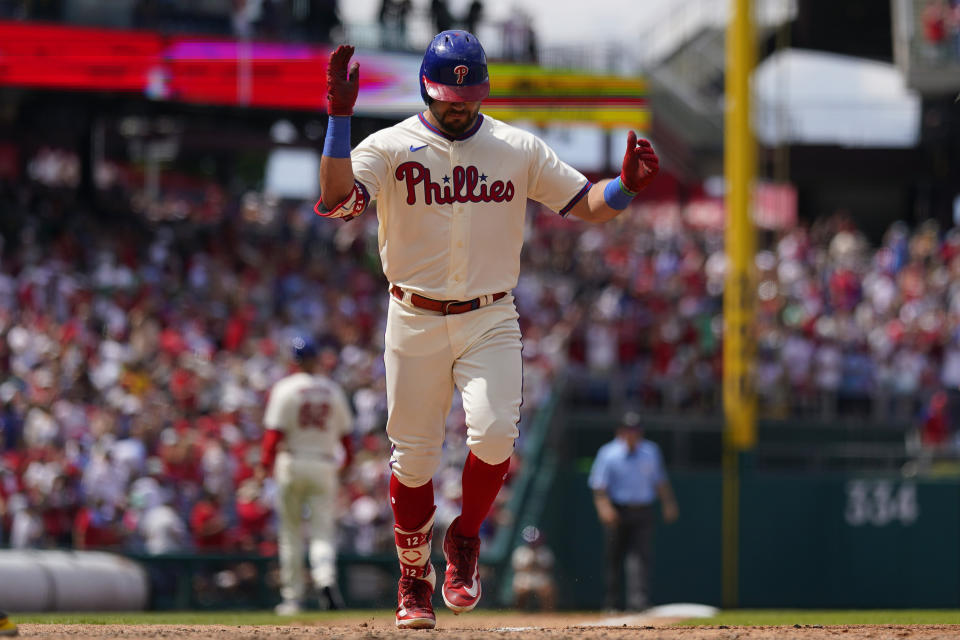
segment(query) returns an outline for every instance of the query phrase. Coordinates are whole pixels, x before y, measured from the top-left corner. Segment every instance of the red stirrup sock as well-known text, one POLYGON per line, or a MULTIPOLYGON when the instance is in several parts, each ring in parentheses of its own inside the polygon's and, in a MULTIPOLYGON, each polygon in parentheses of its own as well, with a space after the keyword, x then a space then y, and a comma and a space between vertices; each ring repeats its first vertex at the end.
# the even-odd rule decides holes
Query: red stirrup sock
POLYGON ((404 530, 413 531, 421 527, 432 515, 434 508, 434 490, 432 480, 418 487, 409 487, 401 483, 395 475, 391 475, 389 492, 396 525, 404 530))
POLYGON ((475 537, 479 534, 480 526, 488 514, 498 493, 503 485, 509 468, 510 458, 496 465, 487 464, 474 455, 472 451, 468 454, 463 470, 462 479, 462 513, 457 524, 457 535, 467 537, 475 537))

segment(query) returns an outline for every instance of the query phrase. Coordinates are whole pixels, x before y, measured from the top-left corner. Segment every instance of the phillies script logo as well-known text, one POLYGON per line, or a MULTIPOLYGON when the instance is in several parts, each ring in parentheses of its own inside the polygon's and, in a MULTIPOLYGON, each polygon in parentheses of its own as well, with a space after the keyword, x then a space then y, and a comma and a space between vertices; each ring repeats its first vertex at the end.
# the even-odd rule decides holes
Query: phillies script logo
POLYGON ((457 77, 457 84, 462 85, 465 77, 469 72, 468 66, 463 65, 458 65, 452 70, 457 77))
POLYGON ((430 170, 418 162, 408 161, 398 166, 395 173, 396 179, 405 182, 407 193, 406 203, 411 206, 417 203, 417 185, 421 185, 425 205, 437 204, 495 202, 508 202, 514 200, 515 188, 512 181, 504 182, 498 179, 487 185, 487 175, 481 175, 478 169, 474 166, 463 167, 459 166, 454 167, 452 173, 452 184, 449 176, 443 176, 443 185, 432 181, 430 170))

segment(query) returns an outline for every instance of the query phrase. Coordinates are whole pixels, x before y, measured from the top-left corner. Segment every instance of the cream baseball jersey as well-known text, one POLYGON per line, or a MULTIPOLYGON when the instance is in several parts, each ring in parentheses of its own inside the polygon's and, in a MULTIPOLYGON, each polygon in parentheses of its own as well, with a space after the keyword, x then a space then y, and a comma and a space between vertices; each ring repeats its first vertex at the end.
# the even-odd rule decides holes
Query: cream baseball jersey
POLYGON ((422 113, 369 136, 350 152, 356 186, 352 195, 328 213, 319 202, 315 211, 320 215, 349 218, 362 212, 370 200, 377 199, 379 251, 385 276, 393 284, 427 297, 440 300, 464 300, 513 289, 518 279, 527 198, 533 199, 564 216, 587 192, 592 184, 578 171, 560 160, 556 153, 534 135, 481 114, 472 128, 454 139, 432 125, 422 113))
POLYGON ((264 423, 267 428, 282 431, 288 451, 296 458, 326 459, 337 464, 340 459, 341 437, 352 429, 352 414, 343 391, 332 381, 325 377, 299 372, 290 375, 278 381, 271 391, 264 417, 264 423))

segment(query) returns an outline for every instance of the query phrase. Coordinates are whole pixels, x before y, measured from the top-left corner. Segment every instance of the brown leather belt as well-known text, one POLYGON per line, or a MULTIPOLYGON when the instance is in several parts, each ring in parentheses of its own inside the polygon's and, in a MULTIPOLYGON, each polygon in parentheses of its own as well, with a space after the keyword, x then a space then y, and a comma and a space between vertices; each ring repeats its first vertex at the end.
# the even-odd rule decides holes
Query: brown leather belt
MULTIPOLYGON (((448 300, 444 301, 431 299, 415 293, 410 293, 409 302, 416 307, 440 313, 444 315, 458 314, 474 310, 483 306, 481 296, 467 301, 448 300)), ((402 301, 404 297, 404 291, 397 285, 392 285, 390 291, 393 296, 402 301)), ((490 297, 490 304, 506 296, 506 291, 482 297, 490 297)))

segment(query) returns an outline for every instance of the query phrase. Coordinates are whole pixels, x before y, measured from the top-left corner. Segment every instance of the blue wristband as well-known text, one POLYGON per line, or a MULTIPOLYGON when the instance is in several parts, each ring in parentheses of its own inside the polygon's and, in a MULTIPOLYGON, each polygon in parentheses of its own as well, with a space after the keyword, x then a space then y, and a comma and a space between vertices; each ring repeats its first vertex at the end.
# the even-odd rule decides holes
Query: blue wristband
POLYGON ((623 184, 619 175, 617 178, 608 182, 604 190, 604 200, 609 207, 616 210, 622 210, 626 208, 637 194, 628 190, 623 184))
POLYGON ((329 116, 328 120, 323 151, 324 156, 335 158, 349 158, 351 150, 351 116, 329 116))

